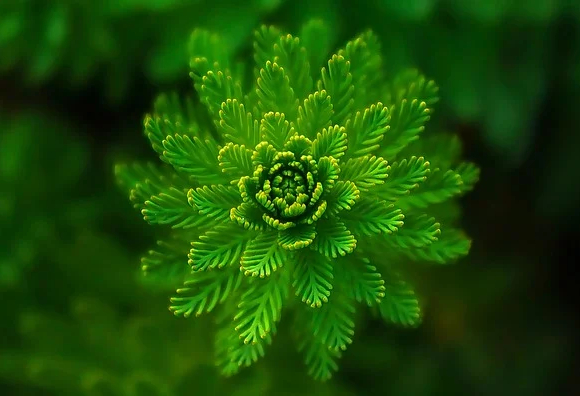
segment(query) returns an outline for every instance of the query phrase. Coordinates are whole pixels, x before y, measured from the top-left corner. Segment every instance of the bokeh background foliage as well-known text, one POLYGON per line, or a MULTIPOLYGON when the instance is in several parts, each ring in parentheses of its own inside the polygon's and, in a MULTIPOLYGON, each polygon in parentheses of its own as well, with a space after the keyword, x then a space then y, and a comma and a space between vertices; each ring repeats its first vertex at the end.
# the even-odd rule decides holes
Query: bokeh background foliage
POLYGON ((576 116, 580 100, 580 5, 572 0, 492 0, 479 3, 465 0, 350 1, 342 0, 253 0, 249 1, 163 0, 74 1, 6 0, 0 3, 0 389, 2 395, 66 395, 299 394, 357 395, 520 394, 537 395, 578 390, 578 381, 572 378, 577 343, 572 293, 578 280, 569 269, 575 241, 580 177, 575 165, 580 145, 576 116), (142 118, 160 91, 191 92, 186 48, 191 33, 196 26, 214 30, 226 38, 231 56, 244 57, 252 53, 247 40, 259 23, 275 23, 294 33, 310 18, 322 18, 336 33, 335 46, 370 26, 380 37, 388 75, 408 66, 416 66, 441 86, 441 102, 428 128, 457 133, 463 141, 465 157, 483 167, 481 180, 475 191, 463 199, 463 223, 474 242, 471 255, 456 265, 422 269, 415 274, 426 314, 423 326, 416 330, 389 328, 368 318, 357 330, 356 340, 341 361, 341 369, 332 381, 322 384, 308 380, 300 356, 283 343, 277 343, 263 361, 235 378, 222 379, 211 361, 212 322, 206 319, 192 321, 175 318, 167 311, 167 290, 146 284, 139 271, 139 257, 156 239, 113 182, 112 163, 130 158, 153 159, 142 136, 142 118))

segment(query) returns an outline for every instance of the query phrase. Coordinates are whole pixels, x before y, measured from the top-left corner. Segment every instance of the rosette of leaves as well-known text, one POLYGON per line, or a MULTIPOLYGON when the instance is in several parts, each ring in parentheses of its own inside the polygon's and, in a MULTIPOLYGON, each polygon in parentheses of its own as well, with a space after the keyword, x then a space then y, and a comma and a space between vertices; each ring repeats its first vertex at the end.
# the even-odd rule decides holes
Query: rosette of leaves
POLYGON ((152 276, 185 281, 171 301, 170 311, 187 317, 219 309, 218 321, 222 326, 216 337, 216 359, 226 376, 262 357, 278 328, 284 309, 290 307, 298 346, 305 354, 310 374, 319 379, 329 379, 343 350, 353 341, 356 303, 367 305, 388 322, 411 327, 420 324, 421 314, 415 293, 402 268, 393 265, 413 260, 446 264, 468 253, 470 241, 456 226, 458 212, 452 199, 471 189, 479 174, 474 164, 457 162, 460 150, 458 139, 446 135, 420 140, 437 98, 437 86, 415 70, 406 71, 389 80, 384 75, 380 44, 371 30, 358 35, 323 63, 331 48, 319 47, 332 35, 322 22, 312 21, 304 26, 299 38, 265 26, 255 32, 253 80, 247 85, 243 66, 231 63, 219 50, 219 37, 198 31, 212 43, 204 53, 192 52, 192 77, 203 108, 196 107, 191 100, 180 103, 175 97, 163 96, 155 103, 155 114, 145 117, 145 133, 164 164, 117 166, 116 173, 149 224, 172 225, 171 236, 143 258, 143 270, 152 276), (312 71, 324 63, 319 74, 312 71))

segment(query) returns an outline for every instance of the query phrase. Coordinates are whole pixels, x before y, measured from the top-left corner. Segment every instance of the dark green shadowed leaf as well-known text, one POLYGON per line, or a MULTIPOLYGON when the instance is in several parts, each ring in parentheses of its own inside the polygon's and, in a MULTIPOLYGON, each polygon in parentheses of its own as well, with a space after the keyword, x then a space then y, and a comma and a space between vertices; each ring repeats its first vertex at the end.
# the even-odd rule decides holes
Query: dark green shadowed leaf
POLYGON ((213 272, 195 272, 188 275, 183 287, 177 290, 177 295, 170 299, 171 304, 169 308, 176 316, 181 316, 188 317, 193 314, 199 316, 203 313, 209 313, 219 304, 224 302, 230 295, 238 289, 241 283, 241 275, 239 271, 236 267, 232 266, 213 272))
POLYGON ((418 300, 412 287, 405 281, 401 277, 398 273, 390 272, 385 279, 385 296, 379 305, 379 311, 382 318, 388 322, 408 327, 415 327, 419 325, 421 321, 421 312, 418 300))

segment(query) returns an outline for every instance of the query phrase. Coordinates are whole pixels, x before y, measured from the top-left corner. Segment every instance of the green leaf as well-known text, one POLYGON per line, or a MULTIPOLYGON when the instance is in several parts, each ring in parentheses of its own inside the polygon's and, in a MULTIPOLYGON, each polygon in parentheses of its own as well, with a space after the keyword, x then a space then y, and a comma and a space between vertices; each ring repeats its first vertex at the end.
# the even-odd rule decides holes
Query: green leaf
POLYGON ((232 266, 239 267, 240 259, 247 241, 252 238, 252 233, 245 231, 240 233, 240 227, 233 225, 220 225, 200 236, 197 241, 192 242, 192 248, 189 254, 189 263, 193 268, 194 271, 201 271, 228 266, 232 266))
POLYGON ((305 48, 300 44, 300 40, 296 37, 292 37, 289 33, 288 35, 280 37, 279 41, 274 44, 274 48, 275 62, 281 66, 286 72, 289 78, 290 84, 296 95, 299 99, 305 98, 312 90, 313 83, 310 73, 310 67, 308 57, 305 48))
POLYGON ((287 140, 284 146, 284 151, 289 151, 295 154, 296 158, 300 158, 304 155, 310 155, 312 146, 312 142, 304 136, 300 135, 294 135, 287 140))
POLYGON ((393 163, 389 166, 388 177, 383 184, 377 187, 373 192, 377 194, 382 199, 389 201, 396 201, 402 196, 408 196, 411 192, 419 187, 421 183, 425 182, 430 171, 430 163, 422 157, 416 157, 412 156, 409 160, 405 159, 393 163))
POLYGON ((288 295, 289 280, 286 275, 287 271, 278 271, 266 279, 257 279, 253 282, 248 290, 241 296, 238 311, 234 318, 236 325, 236 330, 245 344, 256 344, 270 333, 275 334, 276 330, 276 324, 280 320, 283 303, 288 295))
POLYGON ((391 160, 395 158, 398 153, 403 150, 406 146, 419 138, 419 134, 424 131, 426 122, 430 119, 431 112, 426 103, 415 99, 410 101, 404 99, 399 103, 395 104, 390 110, 391 117, 390 130, 384 134, 384 138, 381 144, 380 154, 387 159, 391 160))
POLYGON ((374 266, 370 265, 370 261, 366 258, 358 258, 342 265, 342 269, 345 273, 350 285, 349 292, 357 302, 364 302, 370 307, 376 305, 382 300, 385 295, 385 283, 381 275, 374 266))
POLYGON ((203 224, 204 218, 197 213, 188 203, 187 193, 183 190, 171 187, 162 192, 152 196, 144 202, 144 207, 141 212, 145 219, 149 224, 168 225, 172 225, 172 228, 188 228, 197 227, 203 224))
POLYGON ((393 204, 388 204, 384 201, 380 201, 363 195, 356 204, 351 209, 340 212, 340 216, 345 222, 347 226, 360 241, 360 236, 370 236, 383 233, 390 234, 397 231, 405 223, 401 220, 405 219, 400 209, 396 209, 393 204))
POLYGON ((295 119, 299 101, 296 97, 294 92, 290 85, 289 78, 284 69, 276 63, 267 61, 265 66, 260 71, 257 80, 257 89, 256 94, 258 98, 258 109, 262 115, 269 112, 279 112, 284 114, 286 119, 291 120, 295 119))
POLYGON ((309 63, 313 70, 319 70, 329 53, 331 49, 334 36, 331 32, 330 28, 326 22, 320 19, 312 19, 302 25, 299 36, 302 44, 306 49, 309 59, 309 63))
POLYGON ((181 315, 187 318, 193 314, 199 316, 204 313, 209 313, 219 304, 223 303, 232 293, 238 289, 241 284, 241 279, 240 272, 233 266, 218 271, 206 272, 195 272, 189 275, 184 283, 184 287, 177 290, 177 296, 170 298, 171 304, 169 308, 177 317, 181 315))
POLYGON ((163 142, 164 150, 163 155, 166 161, 172 165, 176 170, 187 173, 188 175, 193 176, 196 181, 202 184, 228 182, 224 177, 219 166, 218 158, 219 150, 215 142, 208 140, 203 141, 196 137, 191 138, 186 135, 177 135, 173 136, 167 136, 163 142))
POLYGON ((256 65, 256 78, 258 75, 258 70, 262 69, 266 65, 267 61, 274 61, 275 54, 274 53, 274 44, 280 41, 281 31, 275 27, 262 25, 261 27, 254 32, 254 41, 253 45, 254 51, 254 58, 256 65))
POLYGON ((296 250, 301 249, 310 245, 313 241, 316 236, 315 225, 313 224, 300 224, 296 226, 285 230, 280 231, 278 241, 281 247, 288 250, 296 250))
POLYGON ((155 248, 148 251, 146 255, 141 258, 141 268, 146 279, 154 284, 173 285, 177 282, 181 282, 185 279, 185 275, 191 272, 191 268, 187 263, 186 258, 191 246, 190 240, 178 234, 166 241, 157 241, 155 248))
POLYGON ((446 201, 456 195, 460 194, 463 190, 462 188, 463 182, 460 174, 452 170, 443 171, 437 168, 433 170, 426 180, 408 196, 400 199, 397 203, 403 207, 408 207, 423 208, 446 201))
POLYGON ((357 241, 347 228, 345 224, 339 221, 328 219, 321 219, 316 225, 317 236, 311 246, 311 248, 317 251, 324 256, 329 257, 336 258, 339 256, 344 256, 354 251, 357 241))
POLYGON ((460 159, 462 152, 462 146, 460 138, 456 135, 447 133, 439 134, 428 133, 410 144, 396 156, 399 158, 408 158, 418 153, 422 153, 422 157, 429 158, 429 162, 435 165, 442 170, 447 170, 460 159))
POLYGON ((311 251, 303 250, 298 253, 295 270, 293 274, 294 279, 292 285, 295 290, 295 295, 299 297, 305 303, 314 308, 322 306, 322 304, 327 302, 332 290, 333 276, 333 268, 332 264, 327 257, 321 255, 311 251))
POLYGON ((323 157, 318 160, 318 175, 317 180, 322 185, 324 192, 329 193, 337 180, 339 175, 340 168, 337 160, 333 157, 323 157))
POLYGON ((364 110, 365 113, 357 112, 353 120, 352 118, 347 121, 345 129, 348 137, 348 146, 347 157, 358 157, 365 156, 379 149, 380 143, 383 139, 383 135, 389 130, 390 117, 388 108, 384 107, 380 102, 364 110))
POLYGON ((325 90, 321 90, 309 95, 304 101, 303 105, 299 107, 298 111, 297 128, 299 133, 310 138, 316 137, 316 134, 324 128, 328 128, 331 124, 331 120, 333 113, 333 109, 330 97, 325 90))
POLYGON ((350 62, 342 56, 334 55, 328 62, 328 70, 323 67, 321 71, 321 79, 318 83, 318 91, 325 90, 330 97, 334 113, 332 117, 333 124, 343 125, 350 115, 354 106, 354 88, 352 75, 350 72, 350 62))
POLYGON ((268 168, 272 166, 274 162, 275 157, 278 152, 273 145, 266 141, 263 141, 257 145, 252 155, 252 163, 254 167, 262 166, 268 168))
POLYGON ((219 126, 225 137, 225 141, 230 141, 237 144, 246 145, 253 147, 260 141, 259 121, 253 119, 251 112, 246 112, 244 105, 236 99, 226 99, 221 105, 219 112, 219 126))
POLYGON ((279 150, 283 150, 285 144, 290 137, 295 135, 295 132, 286 119, 284 114, 277 112, 271 112, 264 114, 260 128, 262 140, 272 144, 275 149, 279 150))
POLYGON ((174 123, 167 119, 163 120, 159 117, 154 118, 147 114, 144 121, 144 132, 155 152, 157 152, 161 160, 167 162, 163 155, 164 150, 163 141, 169 134, 174 134, 176 129, 183 129, 179 127, 176 128, 174 123))
POLYGON ((365 157, 354 158, 350 159, 341 165, 341 179, 354 182, 361 191, 367 190, 373 187, 373 186, 383 184, 388 175, 388 164, 383 158, 374 156, 363 156, 365 157))
POLYGON ((360 191, 352 181, 337 181, 331 191, 325 196, 328 203, 328 212, 336 214, 343 210, 351 210, 360 197, 360 191))
POLYGON ((380 44, 376 35, 372 31, 368 30, 346 44, 345 48, 339 51, 338 55, 343 57, 350 62, 350 71, 352 75, 352 83, 356 88, 354 94, 355 104, 355 108, 361 108, 378 101, 382 93, 383 69, 383 62, 381 56, 380 44))
POLYGON ((345 132, 345 128, 335 125, 334 127, 324 128, 321 133, 317 134, 316 138, 312 143, 312 151, 314 159, 320 159, 321 157, 330 156, 337 159, 344 155, 344 154, 347 149, 347 135, 345 132))
POLYGON ((408 327, 415 327, 419 325, 421 321, 421 312, 418 300, 412 287, 402 279, 400 275, 396 273, 390 273, 386 279, 385 288, 385 296, 379 305, 379 311, 382 318, 388 322, 408 327))
POLYGON ((305 351, 305 362, 308 368, 308 374, 316 380, 325 381, 329 380, 334 372, 338 371, 338 365, 336 361, 342 357, 342 351, 330 349, 323 343, 318 341, 312 336, 302 337, 301 350, 305 351))
POLYGON ((221 68, 225 69, 229 67, 229 52, 226 43, 222 40, 220 36, 203 29, 197 28, 191 34, 188 44, 188 52, 191 59, 190 66, 193 70, 193 74, 204 75, 210 70, 217 70, 221 68))
POLYGON ((211 185, 189 190, 187 196, 188 204, 197 209, 201 215, 211 217, 213 221, 217 223, 222 222, 229 222, 231 209, 241 204, 241 196, 236 188, 231 186, 215 185, 211 185))
POLYGON ((409 249, 401 251, 409 257, 416 260, 421 260, 443 264, 452 262, 468 254, 471 247, 471 240, 461 231, 456 229, 443 226, 438 240, 427 246, 419 249, 409 249))
POLYGON ((265 355, 265 346, 271 343, 272 339, 271 335, 267 335, 265 339, 255 344, 245 344, 239 337, 236 331, 228 326, 219 330, 216 336, 215 341, 216 360, 217 366, 221 368, 221 373, 226 376, 231 376, 237 373, 241 367, 248 367, 265 355))
POLYGON ((419 215, 405 216, 404 226, 396 233, 386 238, 385 241, 392 246, 403 249, 420 248, 427 246, 437 241, 439 236, 441 233, 441 227, 434 217, 430 217, 426 215, 423 214, 419 215))
POLYGON ((141 210, 145 208, 145 202, 152 196, 165 191, 172 185, 184 187, 187 183, 176 175, 171 176, 166 167, 160 167, 150 163, 144 164, 134 163, 129 165, 120 164, 115 166, 115 177, 123 189, 129 193, 131 202, 133 203, 135 208, 141 210))
POLYGON ((390 87, 390 98, 389 102, 392 104, 399 103, 404 99, 410 101, 416 99, 425 102, 429 108, 439 101, 438 93, 439 88, 433 80, 428 80, 415 69, 407 69, 396 75, 390 87))
POLYGON ((153 105, 155 118, 147 115, 145 119, 145 134, 149 139, 153 146, 156 145, 162 149, 160 153, 154 146, 153 148, 161 155, 163 150, 162 141, 167 136, 176 132, 157 131, 149 130, 147 124, 147 120, 154 118, 168 120, 171 124, 181 126, 177 129, 183 128, 186 134, 191 136, 195 135, 201 138, 211 137, 211 134, 207 133, 207 127, 201 127, 204 121, 202 113, 206 111, 205 107, 198 106, 191 95, 182 96, 175 92, 163 93, 156 97, 153 105))
POLYGON ((354 320, 355 308, 351 301, 335 291, 328 302, 322 305, 312 316, 312 326, 316 339, 323 343, 329 348, 333 350, 346 350, 347 346, 352 343, 352 338, 354 334, 354 320))
POLYGON ((468 162, 464 162, 455 168, 455 172, 460 175, 462 181, 461 190, 461 194, 465 193, 472 190, 479 179, 480 173, 480 169, 474 163, 468 162))
POLYGON ((254 171, 254 167, 252 157, 253 152, 245 147, 247 146, 231 143, 229 143, 221 149, 218 156, 219 164, 223 172, 231 177, 232 177, 232 183, 237 183, 240 177, 250 175, 252 175, 254 171))
POLYGON ((244 202, 236 208, 232 208, 230 212, 230 219, 244 228, 248 230, 262 231, 265 227, 266 224, 263 220, 263 214, 262 210, 252 203, 248 202, 244 202))
POLYGON ((287 251, 282 248, 277 242, 277 232, 271 231, 267 231, 259 234, 256 238, 251 240, 247 245, 241 258, 241 268, 246 276, 258 276, 261 278, 267 277, 280 268, 287 262, 288 258, 287 251))
POLYGON ((219 116, 222 103, 226 102, 228 99, 232 100, 243 101, 243 95, 240 83, 236 81, 235 82, 231 76, 225 74, 221 71, 214 72, 210 71, 201 78, 201 84, 196 84, 195 88, 199 94, 201 102, 205 104, 212 115, 216 118, 219 116))

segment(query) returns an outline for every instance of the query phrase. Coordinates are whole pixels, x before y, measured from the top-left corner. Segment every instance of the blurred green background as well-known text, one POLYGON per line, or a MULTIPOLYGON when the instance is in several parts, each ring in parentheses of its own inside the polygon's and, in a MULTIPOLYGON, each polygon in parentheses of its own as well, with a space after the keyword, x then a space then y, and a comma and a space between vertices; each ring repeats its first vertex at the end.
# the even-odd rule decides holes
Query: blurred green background
POLYGON ((1 0, 0 5, 0 395, 373 395, 520 395, 580 394, 577 370, 577 310, 573 301, 579 278, 574 270, 579 215, 580 175, 575 165, 580 151, 577 114, 580 103, 580 2, 572 0, 375 0, 357 1, 335 0, 104 0, 1 0), (186 47, 191 31, 198 26, 213 30, 227 38, 232 56, 251 57, 251 31, 262 23, 274 23, 295 34, 311 18, 324 19, 336 32, 336 46, 368 27, 381 37, 386 66, 391 75, 405 66, 416 66, 440 85, 441 101, 428 128, 456 132, 464 143, 464 157, 481 165, 482 177, 474 192, 463 199, 463 225, 474 241, 471 255, 456 265, 420 269, 418 290, 424 300, 425 322, 418 330, 399 330, 368 319, 357 330, 354 343, 341 360, 341 369, 329 383, 320 384, 308 379, 300 357, 289 343, 276 342, 263 361, 234 378, 222 379, 213 365, 210 346, 213 335, 211 318, 180 320, 167 312, 167 290, 142 280, 138 257, 154 244, 156 229, 145 224, 113 182, 112 163, 122 159, 155 159, 142 134, 142 118, 161 91, 192 92, 186 47))

